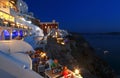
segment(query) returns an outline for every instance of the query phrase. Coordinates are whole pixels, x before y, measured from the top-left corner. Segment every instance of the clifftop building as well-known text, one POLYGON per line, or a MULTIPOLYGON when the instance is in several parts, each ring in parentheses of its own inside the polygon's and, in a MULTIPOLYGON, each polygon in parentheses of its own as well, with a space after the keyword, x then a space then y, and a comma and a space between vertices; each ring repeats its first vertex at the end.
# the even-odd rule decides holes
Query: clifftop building
POLYGON ((54 20, 51 22, 40 22, 40 28, 43 29, 43 30, 45 34, 49 33, 52 29, 58 29, 59 25, 59 23, 54 20))
POLYGON ((24 37, 27 33, 28 36, 30 33, 35 33, 36 29, 39 31, 41 31, 39 27, 36 25, 32 23, 31 18, 34 18, 32 13, 28 13, 28 7, 26 3, 22 0, 0 0, 0 40, 13 39, 18 36, 24 37))

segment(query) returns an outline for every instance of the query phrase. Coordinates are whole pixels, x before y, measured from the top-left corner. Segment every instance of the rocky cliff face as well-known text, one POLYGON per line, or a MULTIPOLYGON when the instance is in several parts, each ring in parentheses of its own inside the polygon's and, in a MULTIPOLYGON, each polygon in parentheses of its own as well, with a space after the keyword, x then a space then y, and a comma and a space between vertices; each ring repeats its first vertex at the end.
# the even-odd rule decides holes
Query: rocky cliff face
POLYGON ((67 65, 72 71, 75 67, 79 67, 84 78, 114 78, 114 76, 115 76, 113 71, 108 64, 97 56, 96 56, 95 52, 93 48, 89 46, 88 42, 82 37, 79 35, 75 34, 71 36, 67 36, 68 40, 69 39, 67 43, 64 45, 58 44, 55 38, 48 38, 48 42, 46 47, 46 51, 51 58, 55 58, 59 60, 60 64, 65 65, 67 65))

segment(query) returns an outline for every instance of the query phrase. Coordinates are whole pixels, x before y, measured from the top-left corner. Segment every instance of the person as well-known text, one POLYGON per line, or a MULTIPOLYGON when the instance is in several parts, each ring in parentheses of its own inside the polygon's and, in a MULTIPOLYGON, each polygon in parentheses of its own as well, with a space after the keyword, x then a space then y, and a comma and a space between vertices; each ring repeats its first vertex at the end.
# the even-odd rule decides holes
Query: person
POLYGON ((71 75, 70 71, 68 70, 67 66, 64 66, 62 71, 61 74, 64 78, 73 78, 71 75))
POLYGON ((55 59, 52 64, 51 66, 52 70, 52 74, 53 73, 57 72, 57 70, 60 66, 57 59, 55 59))
POLYGON ((32 61, 33 70, 37 71, 37 64, 38 60, 35 56, 34 53, 31 57, 32 61))
POLYGON ((54 68, 58 67, 59 64, 57 59, 54 59, 53 63, 52 63, 51 67, 54 68))
POLYGON ((49 70, 51 70, 51 65, 53 64, 53 60, 51 58, 47 57, 46 65, 46 69, 49 70))

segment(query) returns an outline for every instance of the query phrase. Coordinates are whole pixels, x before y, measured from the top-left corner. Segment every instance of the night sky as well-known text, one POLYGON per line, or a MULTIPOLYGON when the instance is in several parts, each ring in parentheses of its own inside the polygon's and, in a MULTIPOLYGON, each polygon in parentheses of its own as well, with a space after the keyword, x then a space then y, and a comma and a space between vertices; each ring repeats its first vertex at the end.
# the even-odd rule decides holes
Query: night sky
POLYGON ((61 29, 65 29, 69 31, 80 32, 103 32, 120 31, 120 0, 23 0, 28 4, 29 8, 29 12, 33 12, 35 17, 39 18, 42 21, 52 21, 54 19, 60 23, 60 27, 61 29))

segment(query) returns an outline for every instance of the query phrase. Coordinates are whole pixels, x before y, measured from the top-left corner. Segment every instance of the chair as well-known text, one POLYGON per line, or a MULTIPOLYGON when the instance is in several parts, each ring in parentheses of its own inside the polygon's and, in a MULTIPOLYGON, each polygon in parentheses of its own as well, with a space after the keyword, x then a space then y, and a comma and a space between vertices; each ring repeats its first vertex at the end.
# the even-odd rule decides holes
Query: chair
POLYGON ((44 65, 40 65, 39 64, 38 69, 39 74, 41 72, 45 72, 45 66, 44 65))

